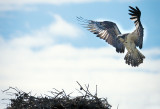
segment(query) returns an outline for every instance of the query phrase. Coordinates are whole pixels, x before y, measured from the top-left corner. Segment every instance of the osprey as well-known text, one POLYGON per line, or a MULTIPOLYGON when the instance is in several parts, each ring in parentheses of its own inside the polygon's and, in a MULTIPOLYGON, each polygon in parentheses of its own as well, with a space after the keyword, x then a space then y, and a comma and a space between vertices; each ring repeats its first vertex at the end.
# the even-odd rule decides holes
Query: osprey
POLYGON ((97 21, 83 19, 82 17, 77 17, 78 20, 84 23, 85 27, 91 32, 98 35, 96 36, 104 40, 111 45, 117 49, 115 50, 119 53, 124 53, 125 49, 126 48, 128 52, 127 53, 124 58, 124 59, 126 63, 127 64, 135 67, 141 65, 139 64, 143 63, 143 59, 146 57, 135 47, 139 47, 141 50, 143 43, 143 29, 144 29, 142 25, 140 20, 141 12, 138 7, 132 8, 134 7, 129 6, 129 15, 131 15, 131 18, 129 19, 133 20, 136 28, 133 32, 129 33, 121 34, 121 33, 117 26, 114 22, 108 21, 99 22, 97 21))

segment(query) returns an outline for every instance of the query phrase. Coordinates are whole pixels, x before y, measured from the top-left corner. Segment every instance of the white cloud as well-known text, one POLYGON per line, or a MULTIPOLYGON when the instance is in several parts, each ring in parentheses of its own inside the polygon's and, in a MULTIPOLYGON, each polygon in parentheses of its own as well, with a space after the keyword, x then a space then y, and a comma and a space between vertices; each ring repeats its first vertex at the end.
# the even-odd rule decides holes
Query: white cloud
MULTIPOLYGON (((49 26, 41 28, 38 30, 33 31, 31 34, 25 34, 21 36, 17 37, 13 37, 13 39, 6 42, 6 46, 12 46, 12 48, 16 47, 17 48, 25 48, 44 47, 48 46, 54 43, 57 38, 60 39, 63 37, 64 38, 73 38, 77 37, 81 34, 81 30, 79 29, 74 25, 64 20, 61 16, 57 15, 54 15, 55 22, 54 20, 49 26)), ((1 44, 5 43, 3 39, 1 38, 0 40, 1 44)))
POLYGON ((35 10, 35 8, 30 5, 32 5, 41 4, 49 4, 58 5, 72 3, 80 3, 95 2, 107 2, 111 0, 0 0, 0 11, 4 11, 15 10, 25 9, 26 10, 35 10), (27 6, 25 5, 29 5, 31 6, 27 6))
POLYGON ((139 0, 0 0, 0 11, 16 10, 24 9, 28 11, 29 10, 35 10, 35 7, 29 6, 30 7, 24 5, 29 5, 44 4, 49 4, 58 5, 72 3, 83 3, 98 2, 109 2, 113 1, 124 2, 135 2, 139 0))
POLYGON ((57 4, 72 3, 77 3, 90 2, 94 2, 99 1, 97 2, 102 2, 111 1, 109 0, 4 0, 6 1, 0 0, 0 4, 9 5, 7 4, 13 5, 17 5, 32 4, 45 4, 43 3, 48 4, 57 4))
MULTIPOLYGON (((33 91, 33 93, 45 93, 53 88, 62 89, 67 90, 68 93, 74 91, 78 86, 75 81, 78 81, 83 84, 90 83, 91 91, 94 92, 94 87, 97 83, 98 87, 98 95, 102 97, 107 97, 110 104, 113 105, 113 109, 119 104, 121 106, 118 108, 129 109, 127 108, 136 109, 158 109, 160 106, 159 104, 160 100, 160 85, 159 87, 160 79, 160 72, 159 67, 160 59, 152 59, 159 55, 160 48, 151 49, 142 51, 146 57, 145 61, 137 68, 133 68, 125 64, 124 59, 123 60, 125 54, 120 54, 116 53, 114 47, 92 48, 76 48, 71 45, 62 44, 60 45, 55 43, 57 36, 61 36, 57 38, 63 38, 64 36, 63 32, 66 34, 65 37, 70 38, 77 37, 76 33, 80 32, 78 28, 71 24, 65 21, 64 19, 57 15, 54 15, 56 20, 48 26, 34 31, 30 34, 24 35, 21 37, 16 37, 8 41, 4 40, 1 36, 0 39, 0 86, 2 90, 6 89, 10 86, 14 87, 16 86, 20 89, 26 91, 33 91), (36 46, 45 47, 38 51, 31 50, 31 48, 36 46), (60 29, 63 24, 65 28, 70 28, 67 34, 65 29, 60 29), (57 29, 56 31, 53 29, 57 29)), ((6 96, 0 94, 1 98, 6 96)))
POLYGON ((142 1, 140 0, 117 0, 115 1, 126 2, 133 2, 142 1))
POLYGON ((0 11, 7 11, 20 10, 30 11, 34 11, 38 9, 37 8, 33 6, 21 5, 14 3, 16 4, 8 3, 1 3, 0 1, 0 11))
POLYGON ((55 43, 54 42, 52 38, 47 36, 47 34, 43 34, 44 35, 47 37, 42 36, 42 34, 32 34, 34 35, 25 35, 21 37, 17 37, 12 39, 13 40, 8 43, 12 45, 12 47, 22 47, 20 48, 24 47, 28 47, 26 48, 30 47, 34 47, 47 46, 49 44, 55 43))
POLYGON ((160 49, 158 48, 152 48, 154 49, 146 50, 144 51, 146 55, 147 55, 151 58, 154 56, 160 56, 160 49))
POLYGON ((56 21, 50 25, 48 29, 49 29, 49 32, 57 36, 61 35, 59 36, 65 36, 74 37, 79 35, 80 31, 80 30, 76 28, 77 27, 72 24, 70 24, 62 19, 59 15, 54 15, 54 19, 55 17, 56 21))

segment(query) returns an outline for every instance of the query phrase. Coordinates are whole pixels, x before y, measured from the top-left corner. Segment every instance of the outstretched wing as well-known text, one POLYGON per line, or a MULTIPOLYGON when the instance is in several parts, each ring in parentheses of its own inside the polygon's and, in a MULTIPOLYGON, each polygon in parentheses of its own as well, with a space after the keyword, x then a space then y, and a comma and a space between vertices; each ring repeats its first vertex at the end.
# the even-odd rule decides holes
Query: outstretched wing
POLYGON ((115 47, 117 52, 123 53, 125 49, 124 45, 117 39, 117 37, 120 33, 121 34, 116 24, 112 22, 108 21, 98 22, 96 21, 83 19, 82 17, 77 17, 79 21, 82 21, 87 29, 91 32, 98 35, 96 36, 98 37, 105 40, 107 42, 111 45, 115 47))
POLYGON ((131 18, 129 19, 134 20, 134 23, 136 27, 136 29, 133 33, 137 34, 137 38, 136 36, 135 40, 136 38, 135 42, 136 46, 138 46, 141 50, 143 43, 143 27, 140 20, 141 14, 141 12, 138 7, 134 8, 130 6, 129 5, 130 11, 129 9, 130 13, 129 13, 131 16, 131 18))

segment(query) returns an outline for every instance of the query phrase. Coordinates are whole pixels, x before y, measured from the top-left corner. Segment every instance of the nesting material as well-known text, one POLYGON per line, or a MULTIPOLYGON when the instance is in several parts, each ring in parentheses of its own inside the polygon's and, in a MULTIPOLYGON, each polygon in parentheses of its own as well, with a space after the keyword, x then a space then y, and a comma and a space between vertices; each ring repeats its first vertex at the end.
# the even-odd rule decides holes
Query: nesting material
POLYGON ((80 89, 76 89, 80 94, 81 92, 81 96, 73 97, 69 96, 73 93, 67 94, 66 94, 64 90, 60 91, 54 88, 53 87, 53 91, 49 91, 53 96, 44 95, 42 96, 31 95, 31 92, 28 93, 21 91, 17 88, 9 87, 9 89, 2 91, 7 94, 14 95, 14 98, 8 100, 11 102, 8 104, 6 109, 111 109, 111 105, 108 103, 106 98, 98 98, 97 95, 97 86, 95 95, 92 95, 89 90, 89 85, 85 85, 85 88, 84 88, 77 82, 80 87, 80 89), (8 92, 11 91, 13 92, 8 92))

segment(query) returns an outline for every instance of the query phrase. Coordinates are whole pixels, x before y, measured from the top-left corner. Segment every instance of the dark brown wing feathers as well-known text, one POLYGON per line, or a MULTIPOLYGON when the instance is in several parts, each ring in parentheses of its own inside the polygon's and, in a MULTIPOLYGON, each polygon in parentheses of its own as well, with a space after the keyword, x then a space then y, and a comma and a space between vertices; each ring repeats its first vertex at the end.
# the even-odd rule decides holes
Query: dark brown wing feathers
POLYGON ((96 21, 83 19, 82 17, 78 17, 78 20, 85 23, 86 24, 84 24, 87 29, 91 32, 98 35, 96 36, 104 40, 111 45, 115 47, 117 52, 123 53, 125 48, 124 49, 124 45, 119 42, 117 38, 118 35, 121 34, 116 24, 112 22, 108 21, 98 22, 96 21))
POLYGON ((136 47, 137 45, 141 50, 143 43, 143 30, 144 30, 140 20, 141 14, 141 12, 138 7, 134 8, 130 6, 129 5, 130 10, 128 11, 130 11, 129 15, 131 15, 131 18, 129 19, 134 20, 134 23, 136 27, 136 30, 133 32, 136 33, 138 36, 137 40, 135 40, 136 47))

